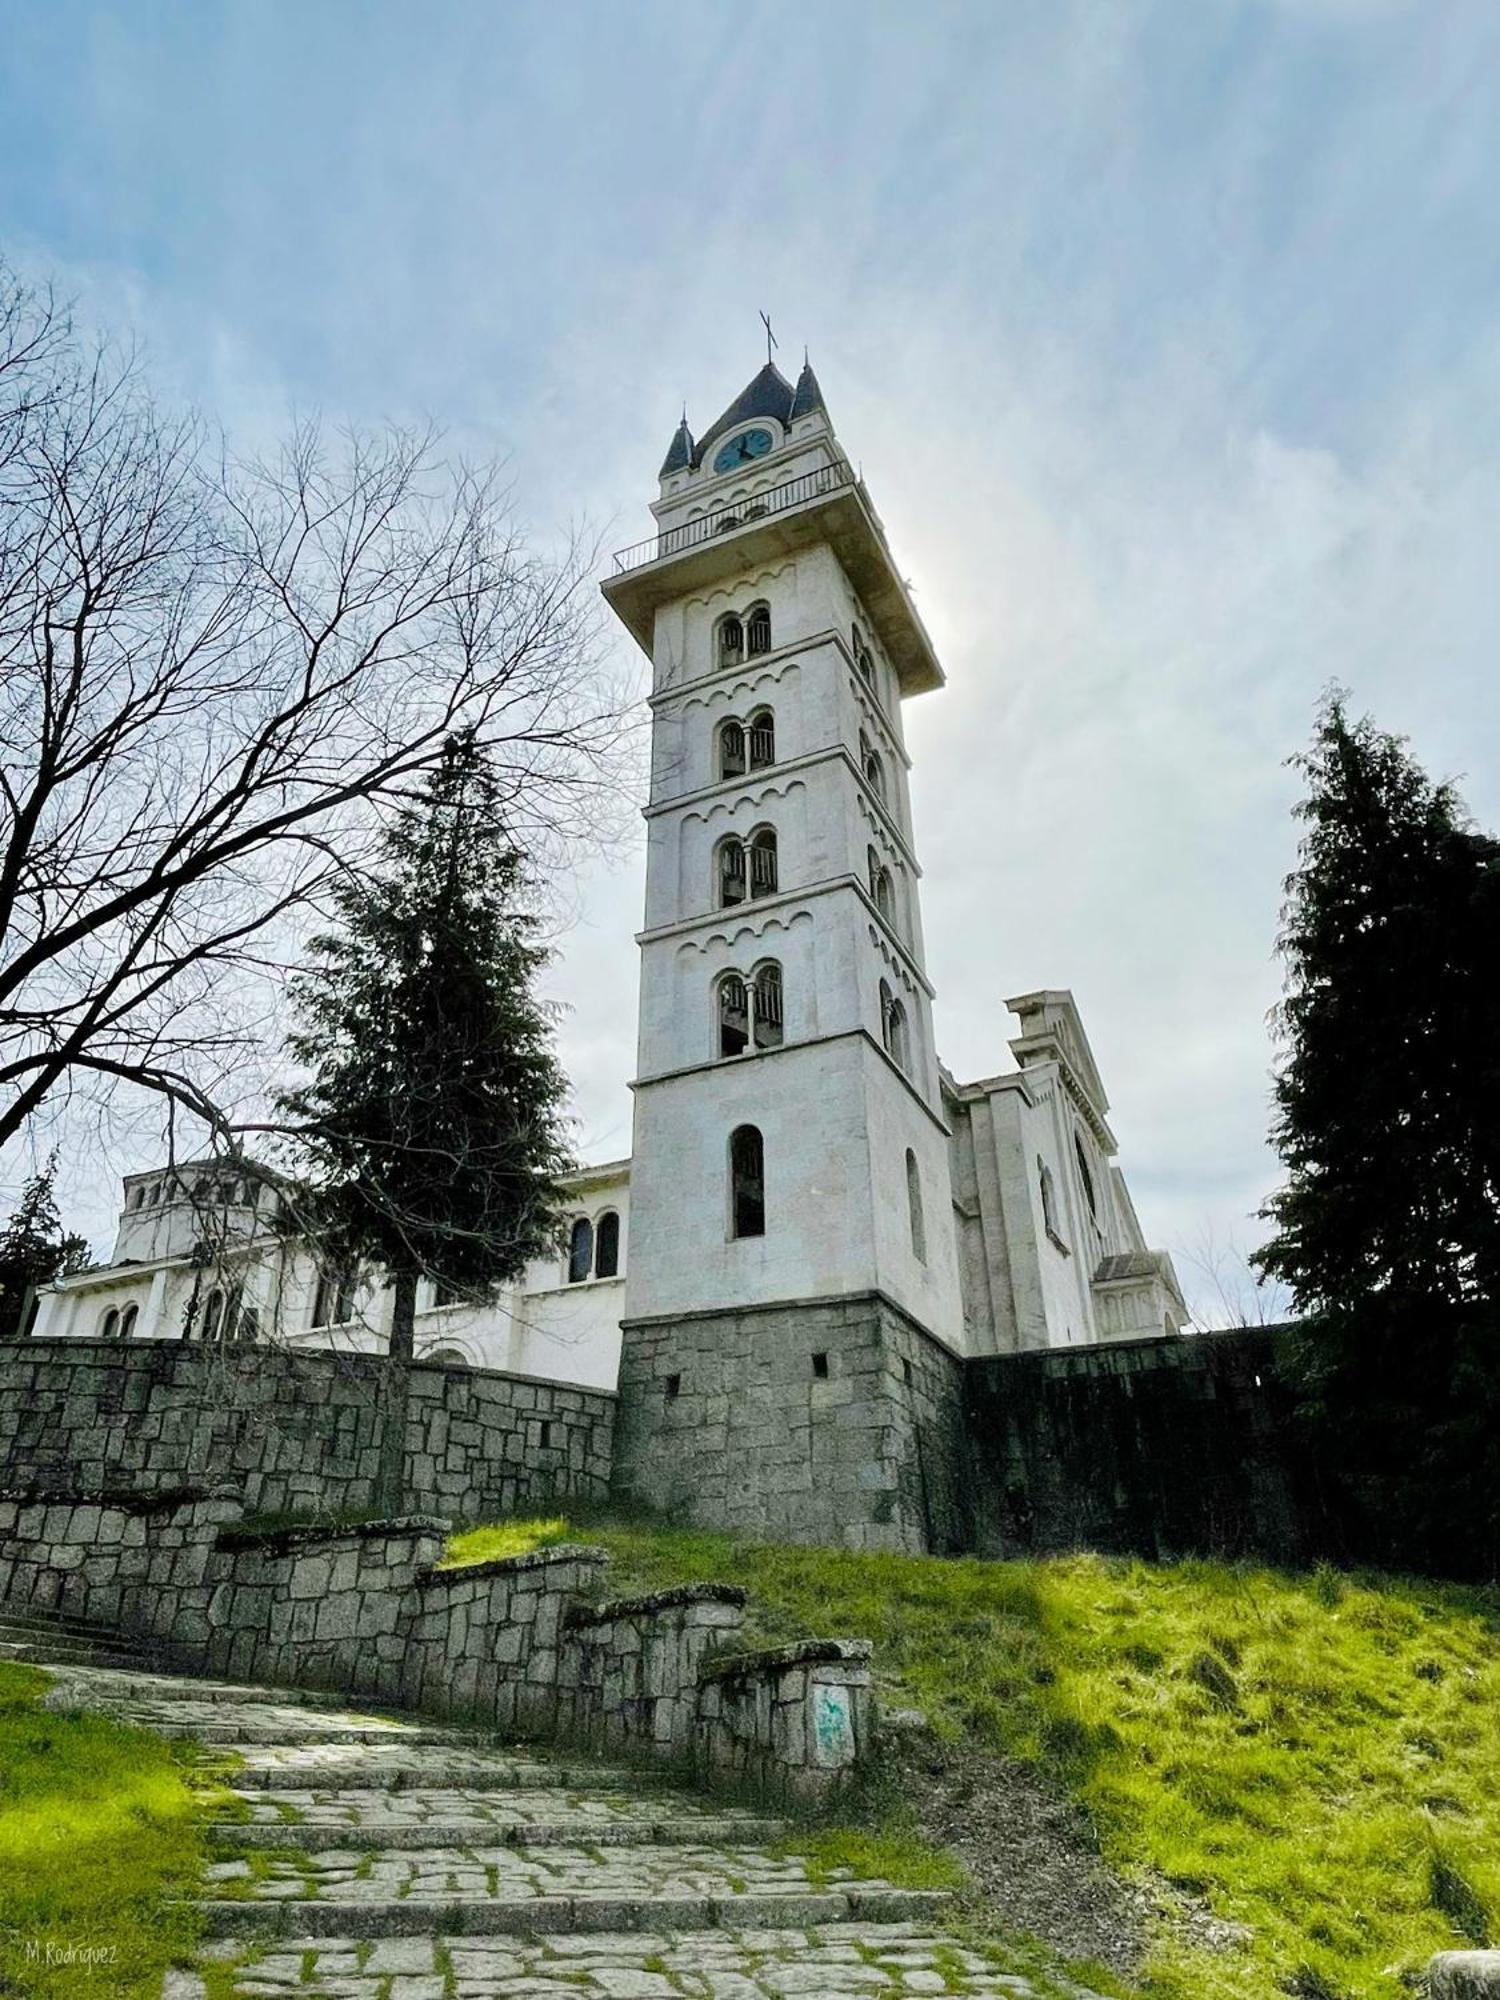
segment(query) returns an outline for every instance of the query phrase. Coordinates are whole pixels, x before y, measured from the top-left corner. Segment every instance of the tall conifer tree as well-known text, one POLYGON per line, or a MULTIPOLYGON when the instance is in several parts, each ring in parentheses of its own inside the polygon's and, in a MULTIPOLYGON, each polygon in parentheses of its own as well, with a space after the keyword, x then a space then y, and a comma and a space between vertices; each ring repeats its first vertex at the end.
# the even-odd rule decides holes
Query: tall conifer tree
POLYGON ((1298 811, 1306 826, 1298 868, 1288 880, 1280 944, 1289 979, 1278 1022, 1285 1053, 1276 1078, 1273 1138, 1288 1178, 1263 1211, 1277 1232, 1256 1258, 1262 1269, 1290 1286, 1305 1311, 1352 1311, 1375 1299, 1395 1308, 1472 1307, 1498 1298, 1500 1268, 1500 844, 1472 829, 1451 786, 1431 784, 1400 739, 1347 716, 1342 695, 1325 703, 1311 751, 1297 760, 1310 788, 1298 811))
POLYGON ((1311 751, 1297 761, 1308 780, 1299 866, 1288 880, 1280 943, 1289 981, 1278 1019, 1284 1054, 1275 1081, 1274 1137, 1287 1177, 1261 1213, 1276 1232, 1255 1258, 1262 1270, 1289 1285, 1306 1317, 1284 1346, 1330 1494, 1340 1493, 1351 1553, 1462 1574, 1493 1575, 1500 1564, 1500 843, 1473 829, 1452 787, 1432 784, 1399 739, 1348 715, 1340 694, 1325 703, 1311 751))
POLYGON ((386 838, 386 868, 374 879, 348 883, 338 897, 339 928, 313 940, 316 966, 296 988, 302 1027, 289 1044, 310 1075, 282 1104, 299 1123, 315 1172, 309 1207, 325 1262, 371 1261, 387 1273, 395 1292, 389 1354, 397 1364, 411 1359, 417 1283, 424 1274, 463 1294, 482 1299, 557 1245, 563 1195, 557 1178, 571 1166, 562 1109, 568 1086, 553 1049, 551 1016, 532 985, 547 956, 526 907, 526 862, 506 835, 485 753, 471 734, 452 737, 420 800, 397 816, 386 838))
POLYGON ((85 1268, 90 1258, 86 1239, 63 1230, 55 1199, 55 1157, 25 1183, 18 1206, 0 1232, 0 1339, 14 1339, 29 1331, 31 1305, 38 1288, 85 1268))

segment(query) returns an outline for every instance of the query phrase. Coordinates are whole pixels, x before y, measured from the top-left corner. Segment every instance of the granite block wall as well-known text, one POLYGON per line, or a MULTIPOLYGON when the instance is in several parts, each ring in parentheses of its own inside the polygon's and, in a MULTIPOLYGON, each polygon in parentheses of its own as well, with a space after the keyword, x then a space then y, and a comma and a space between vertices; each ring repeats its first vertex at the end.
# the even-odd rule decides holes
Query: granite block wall
POLYGON ((245 1529, 238 1496, 224 1492, 155 1497, 0 1495, 0 1605, 60 1611, 91 1625, 152 1639, 169 1665, 272 1685, 331 1689, 536 1737, 561 1739, 675 1763, 776 1796, 822 1797, 852 1774, 873 1740, 866 1644, 838 1639, 720 1659, 744 1621, 742 1590, 709 1584, 603 1604, 590 1601, 608 1560, 602 1550, 567 1545, 466 1569, 438 1568, 449 1524, 422 1516, 326 1531, 245 1529))
POLYGON ((841 1300, 624 1322, 613 1481, 615 1495, 695 1522, 793 1542, 944 1552, 966 1547, 969 1533, 961 1361, 881 1294, 868 1293, 841 1300))
MULTIPOLYGON (((182 1341, 49 1340, 0 1343, 0 1489, 152 1492, 231 1481, 251 1512, 357 1512, 375 1505, 385 1411, 384 1365, 378 1357, 289 1352, 268 1346, 208 1350, 182 1341)), ((615 1398, 608 1393, 486 1370, 417 1363, 409 1371, 405 1418, 406 1508, 462 1518, 494 1516, 538 1500, 603 1496, 609 1481, 615 1398)))
POLYGON ((1277 1359, 1277 1330, 1266 1328, 974 1359, 966 1365, 966 1406, 973 1467, 973 1546, 979 1554, 1000 1556, 1080 1548, 1164 1558, 1193 1554, 1300 1561, 1316 1553, 1339 1553, 1277 1359))

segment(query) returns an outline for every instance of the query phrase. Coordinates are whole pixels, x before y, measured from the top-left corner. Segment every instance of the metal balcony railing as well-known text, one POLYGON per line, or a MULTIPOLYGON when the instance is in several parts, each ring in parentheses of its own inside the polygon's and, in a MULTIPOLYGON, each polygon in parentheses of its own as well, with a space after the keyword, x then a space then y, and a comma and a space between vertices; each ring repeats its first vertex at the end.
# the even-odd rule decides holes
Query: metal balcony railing
POLYGON ((784 512, 855 483, 854 472, 845 463, 818 468, 784 484, 744 497, 616 553, 612 561, 617 575, 690 549, 763 519, 784 512))

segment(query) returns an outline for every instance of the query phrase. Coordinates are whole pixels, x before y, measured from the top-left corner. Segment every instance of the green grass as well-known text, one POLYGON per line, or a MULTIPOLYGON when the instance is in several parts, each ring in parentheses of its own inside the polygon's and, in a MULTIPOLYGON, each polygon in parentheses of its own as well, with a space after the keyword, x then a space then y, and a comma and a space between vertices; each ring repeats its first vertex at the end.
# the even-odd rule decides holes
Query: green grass
POLYGON ((38 1704, 48 1678, 36 1669, 0 1662, 0 1995, 54 2000, 158 2000, 165 1967, 190 1956, 197 1929, 191 1902, 205 1856, 200 1834, 207 1795, 186 1769, 191 1751, 95 1714, 44 1711, 38 1704))
POLYGON ((611 1551, 610 1594, 705 1578, 743 1583, 753 1594, 758 1639, 809 1633, 872 1637, 889 1698, 924 1709, 935 1730, 1045 1765, 1088 1808, 1107 1859, 1127 1877, 1164 1879, 1249 1933, 1244 1945, 1211 1955, 1164 1928, 1147 1969, 1146 1990, 1158 2000, 1401 2000, 1407 1975, 1437 1949, 1500 1940, 1500 1596, 1405 1579, 1291 1574, 1203 1563, 1164 1566, 1081 1557, 1026 1563, 958 1561, 760 1545, 637 1521, 580 1516, 498 1524, 454 1538, 447 1560, 472 1563, 562 1540, 592 1540, 611 1551))

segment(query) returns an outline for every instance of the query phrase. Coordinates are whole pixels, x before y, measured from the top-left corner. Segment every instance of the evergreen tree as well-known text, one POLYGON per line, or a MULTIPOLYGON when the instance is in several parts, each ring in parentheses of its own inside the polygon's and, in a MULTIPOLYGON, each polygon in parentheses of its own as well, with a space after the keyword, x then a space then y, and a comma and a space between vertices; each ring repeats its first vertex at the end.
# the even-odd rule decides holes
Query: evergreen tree
POLYGON ((1450 1571, 1493 1575, 1500 1555, 1500 842, 1474 830, 1451 786, 1432 784, 1399 739, 1347 714, 1342 694, 1324 703, 1311 751, 1296 761, 1310 785, 1298 812, 1307 828, 1287 891, 1280 941, 1289 983, 1277 1020, 1284 1053, 1276 1077, 1273 1134, 1287 1177, 1261 1213, 1276 1231, 1254 1261, 1292 1289, 1305 1316, 1284 1354, 1353 1554, 1450 1571))
POLYGON ((1368 718, 1351 723, 1337 693, 1324 706, 1311 752, 1295 761, 1310 782, 1298 811, 1307 826, 1298 867, 1288 880, 1280 941, 1289 985, 1277 1019, 1285 1055, 1275 1080, 1274 1139, 1288 1178, 1263 1211, 1277 1232, 1256 1257, 1261 1270, 1289 1285, 1305 1311, 1349 1311, 1375 1299, 1393 1308, 1472 1307, 1497 1299, 1500 1257, 1500 843, 1472 830, 1451 786, 1431 784, 1398 738, 1379 731, 1368 718))
POLYGON ((531 987, 548 954, 536 941, 536 919, 524 910, 527 868, 502 826, 493 774, 472 734, 451 737, 418 802, 399 813, 385 838, 386 869, 375 880, 351 882, 337 896, 341 927, 313 941, 318 966, 297 985, 301 1029, 289 1046, 311 1074, 282 1104, 300 1122, 315 1178, 309 1205, 325 1263, 340 1267, 370 1259, 387 1273, 395 1289, 390 1354, 399 1363, 412 1357, 416 1286, 422 1273, 480 1299, 558 1245, 562 1196, 557 1177, 571 1167, 562 1114, 567 1082, 553 1051, 550 1012, 531 987))
POLYGON ((0 1339, 14 1339, 29 1331, 30 1303, 38 1288, 86 1267, 90 1257, 86 1239, 64 1231, 54 1198, 55 1158, 24 1184, 19 1204, 0 1234, 0 1339))

